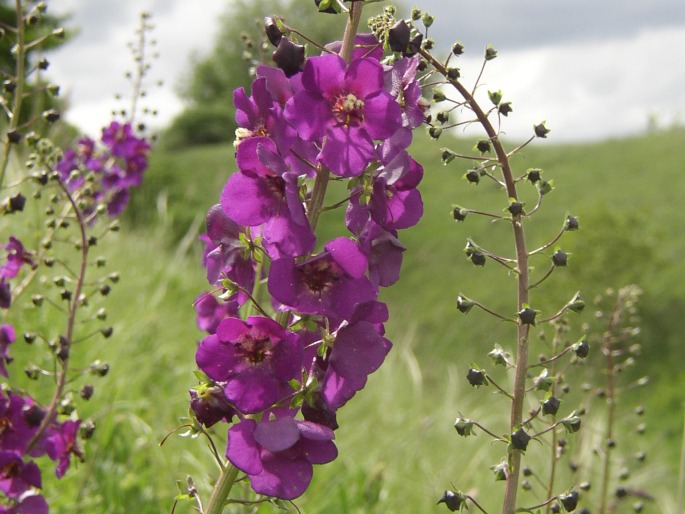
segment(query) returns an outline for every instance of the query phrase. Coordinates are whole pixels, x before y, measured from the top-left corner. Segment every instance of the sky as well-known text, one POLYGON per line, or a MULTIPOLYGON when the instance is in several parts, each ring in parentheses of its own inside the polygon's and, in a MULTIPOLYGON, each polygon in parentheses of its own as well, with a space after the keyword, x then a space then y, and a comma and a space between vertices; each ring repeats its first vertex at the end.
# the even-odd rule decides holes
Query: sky
MULTIPOLYGON (((681 58, 685 37, 685 2, 681 0, 413 0, 409 5, 416 4, 437 17, 429 33, 437 40, 436 48, 446 51, 456 39, 463 43, 467 52, 451 63, 461 68, 465 83, 470 86, 480 70, 484 47, 491 43, 498 51, 498 58, 489 62, 480 83, 482 95, 488 90, 502 90, 505 101, 511 101, 514 109, 502 128, 508 136, 521 138, 531 134, 532 126, 544 120, 551 131, 548 138, 559 141, 584 141, 644 133, 650 120, 660 127, 685 123, 685 59, 681 58)), ((133 66, 126 44, 133 39, 141 10, 152 12, 159 59, 152 63, 151 86, 144 103, 159 112, 157 124, 165 124, 184 107, 175 90, 189 68, 192 55, 201 55, 212 47, 220 16, 231 8, 232 0, 55 0, 48 3, 53 14, 72 14, 68 25, 80 28, 77 37, 49 56, 51 79, 60 84, 71 105, 66 118, 93 136, 107 123, 112 109, 123 107, 113 99, 116 92, 126 97, 130 91, 123 74, 133 66), (163 80, 163 87, 154 87, 156 80, 163 80)))

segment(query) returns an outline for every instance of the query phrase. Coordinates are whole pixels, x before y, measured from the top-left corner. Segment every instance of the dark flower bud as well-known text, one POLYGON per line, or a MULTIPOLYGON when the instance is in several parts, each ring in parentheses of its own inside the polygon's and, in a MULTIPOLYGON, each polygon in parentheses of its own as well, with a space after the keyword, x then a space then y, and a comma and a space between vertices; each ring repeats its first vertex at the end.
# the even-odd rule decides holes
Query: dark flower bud
POLYGON ((104 338, 110 338, 113 333, 113 327, 109 326, 111 327, 105 327, 100 330, 100 331, 104 338))
POLYGON ((35 333, 25 332, 23 335, 23 337, 26 343, 31 344, 34 342, 37 336, 35 333))
POLYGON ((109 280, 113 283, 117 283, 119 281, 120 277, 118 273, 114 272, 108 275, 109 280))
POLYGON ((513 111, 512 105, 511 107, 511 102, 502 102, 498 107, 498 113, 506 117, 513 111))
POLYGON ((533 184, 537 182, 541 179, 541 175, 542 171, 541 169, 533 168, 535 169, 531 169, 527 170, 527 173, 526 178, 533 184))
POLYGON ((470 420, 461 418, 457 418, 454 424, 454 427, 459 435, 464 437, 472 435, 474 424, 474 422, 470 420))
POLYGON ((470 170, 465 174, 465 178, 471 183, 478 184, 480 180, 480 175, 478 171, 479 170, 470 170))
POLYGON ((510 203, 507 209, 513 217, 514 216, 519 216, 523 214, 524 213, 523 208, 524 204, 520 202, 516 201, 510 201, 510 203))
POLYGON ((524 452, 527 448, 529 441, 532 439, 530 435, 525 432, 526 431, 521 428, 515 432, 511 434, 511 444, 512 448, 524 452))
POLYGON ((523 480, 521 483, 521 487, 523 490, 530 491, 532 488, 532 484, 527 480, 523 480))
MULTIPOLYGON (((417 71, 421 72, 426 70, 428 68, 428 64, 426 60, 422 59, 421 59, 417 67, 417 71)), ((427 106, 425 104, 425 99, 421 98, 419 100, 419 106, 426 110, 427 106)))
POLYGON ((279 68, 282 69, 287 77, 292 77, 303 69, 305 60, 305 47, 302 45, 298 45, 291 42, 288 38, 284 36, 280 40, 278 47, 272 54, 272 58, 279 68))
POLYGON ((578 219, 573 216, 569 215, 566 220, 564 227, 565 231, 571 231, 578 230, 579 228, 579 224, 578 219))
POLYGON ((558 250, 552 255, 552 259, 551 257, 553 263, 555 267, 567 266, 567 262, 568 254, 561 250, 558 250))
POLYGON ((523 325, 535 325, 535 318, 538 312, 529 307, 526 307, 517 314, 523 325))
POLYGON ((546 128, 544 120, 543 122, 534 126, 534 132, 536 137, 542 138, 546 138, 547 134, 551 131, 550 130, 546 128))
POLYGON ((107 284, 105 284, 101 286, 99 291, 102 296, 107 296, 111 291, 111 287, 107 284))
POLYGON ((222 420, 231 421, 236 414, 236 411, 225 396, 222 387, 214 385, 203 384, 196 389, 190 389, 189 392, 191 398, 190 405, 193 412, 198 421, 206 427, 210 427, 218 422, 222 420))
POLYGON ((422 13, 421 9, 415 7, 412 9, 411 16, 412 20, 416 21, 420 19, 422 15, 422 13))
POLYGON ((451 67, 447 69, 447 77, 449 80, 454 81, 460 78, 461 74, 460 73, 460 69, 455 67, 451 67))
POLYGON ((560 406, 561 401, 557 397, 552 396, 543 403, 542 408, 543 415, 551 414, 552 415, 556 415, 560 406))
POLYGON ((87 243, 89 247, 96 246, 98 241, 96 236, 90 236, 87 242, 87 243))
POLYGON ((453 210, 453 218, 457 221, 464 221, 466 218, 468 214, 468 210, 459 207, 455 207, 453 210))
POLYGON ((528 477, 533 475, 533 473, 532 469, 527 466, 525 466, 522 470, 523 476, 528 477))
POLYGON ((491 151, 490 141, 488 140, 481 140, 477 142, 476 148, 481 154, 488 153, 491 151))
POLYGON ((42 306, 44 299, 44 297, 36 294, 31 297, 31 300, 34 305, 34 306, 38 307, 42 306))
POLYGON ((434 88, 433 91, 433 101, 437 103, 441 102, 446 100, 446 96, 444 92, 440 89, 438 88, 434 88))
POLYGON ((467 298, 460 294, 459 294, 457 298, 457 309, 461 312, 465 314, 469 312, 475 305, 473 301, 467 298))
POLYGON ((580 429, 581 423, 581 419, 576 415, 574 414, 563 420, 562 419, 562 424, 566 430, 570 433, 575 433, 580 429))
POLYGON ((422 17, 422 21, 423 25, 427 28, 431 26, 433 23, 435 18, 431 15, 428 13, 424 13, 422 17))
POLYGON ((482 370, 478 370, 474 368, 469 368, 468 372, 466 377, 468 381, 472 386, 476 387, 484 385, 489 385, 485 374, 482 370))
POLYGON ((277 47, 279 45, 280 41, 283 36, 283 33, 279 27, 277 20, 273 17, 264 17, 264 28, 267 38, 272 45, 277 47))
POLYGON ((443 495, 438 501, 437 504, 444 503, 450 511, 454 512, 461 509, 464 504, 465 506, 465 497, 461 493, 452 491, 446 490, 443 495))
POLYGON ((89 400, 92 396, 94 392, 94 387, 91 385, 87 384, 82 387, 80 394, 81 398, 85 400, 89 400))
POLYGON ((431 127, 428 129, 428 133, 430 137, 437 140, 441 135, 442 133, 442 129, 438 127, 431 127))
POLYGON ((421 48, 422 43, 423 39, 423 34, 419 34, 412 39, 411 39, 407 48, 403 55, 407 57, 410 57, 418 53, 421 48))
POLYGON ((441 124, 446 124, 449 120, 449 112, 445 111, 442 111, 437 113, 436 118, 437 122, 441 124))
POLYGON ((486 259, 485 255, 481 252, 477 250, 470 252, 469 258, 474 265, 479 266, 484 266, 486 262, 486 259))
POLYGON ((613 439, 609 439, 608 441, 607 439, 607 448, 612 449, 616 447, 617 446, 617 442, 613 439))
POLYGON ((618 487, 615 491, 615 494, 617 498, 623 498, 627 496, 628 494, 628 490, 627 492, 626 488, 621 486, 622 487, 618 487))
POLYGON ((22 138, 22 133, 17 130, 12 130, 7 133, 7 137, 10 144, 11 143, 16 144, 20 142, 22 138))
POLYGON ((456 41, 452 46, 451 50, 454 55, 458 56, 463 54, 464 52, 464 46, 460 41, 456 41))
POLYGON ((497 56, 497 50, 492 47, 492 46, 488 45, 485 50, 485 53, 484 57, 486 61, 492 60, 496 58, 497 56))
POLYGON ((103 377, 107 375, 109 371, 109 365, 105 363, 103 363, 99 361, 95 361, 91 366, 91 372, 94 374, 98 376, 103 377))
POLYGON ((578 502, 579 498, 579 494, 577 491, 573 491, 566 495, 561 495, 558 497, 565 510, 568 512, 571 512, 576 509, 578 502))
POLYGON ((403 19, 396 22, 388 31, 388 37, 387 41, 392 51, 397 52, 404 52, 407 48, 410 42, 411 30, 410 26, 403 19))
POLYGON ((426 50, 430 50, 434 48, 435 42, 432 38, 426 38, 423 43, 423 48, 426 50))
POLYGON ((576 343, 572 346, 573 350, 579 358, 586 358, 589 353, 589 349, 590 349, 588 341, 585 338, 576 343))
POLYGON ((8 208, 8 213, 20 212, 23 211, 26 202, 26 198, 20 193, 19 193, 14 196, 9 198, 8 204, 9 210, 8 208))
POLYGON ((52 109, 50 110, 44 111, 42 114, 43 118, 49 123, 53 123, 59 120, 60 119, 60 115, 59 111, 52 109))
POLYGON ((8 80, 3 81, 3 89, 5 92, 12 93, 16 88, 16 82, 8 79, 8 80))
POLYGON ((306 401, 303 402, 301 409, 302 414, 305 420, 323 425, 335 431, 339 426, 337 422, 337 418, 336 411, 330 408, 320 392, 314 392, 306 396, 306 401))
POLYGON ((442 150, 441 157, 443 164, 447 165, 447 164, 451 162, 455 159, 457 154, 451 150, 447 148, 443 148, 442 150))
POLYGON ((37 65, 37 67, 41 70, 47 70, 49 66, 49 61, 45 58, 44 57, 40 59, 37 65))
POLYGON ((47 411, 37 405, 32 405, 30 406, 25 406, 22 411, 22 416, 26 422, 30 427, 38 427, 41 423, 47 411))
POLYGON ((60 297, 62 300, 69 301, 72 299, 72 292, 66 289, 63 289, 60 293, 60 297))
POLYGON ((542 180, 536 184, 536 186, 538 191, 541 196, 543 196, 547 194, 553 190, 552 181, 542 180))
POLYGON ((83 421, 79 427, 79 433, 80 437, 86 440, 91 438, 94 433, 96 427, 94 421, 90 419, 83 421))
POLYGON ((561 507, 557 504, 556 503, 552 505, 550 509, 552 513, 558 513, 561 511, 561 507))

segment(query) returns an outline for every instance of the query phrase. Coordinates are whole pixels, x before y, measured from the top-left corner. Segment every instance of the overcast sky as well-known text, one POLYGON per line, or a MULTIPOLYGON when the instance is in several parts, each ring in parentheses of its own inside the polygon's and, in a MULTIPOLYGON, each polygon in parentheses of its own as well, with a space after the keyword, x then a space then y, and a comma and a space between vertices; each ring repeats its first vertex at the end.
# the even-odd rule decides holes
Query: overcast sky
MULTIPOLYGON (((551 139, 563 141, 593 139, 644 132, 650 116, 663 126, 685 122, 685 60, 682 55, 685 38, 685 0, 416 0, 407 4, 417 4, 437 17, 430 34, 438 40, 438 48, 448 49, 454 40, 462 40, 467 53, 456 61, 467 84, 474 79, 480 66, 485 44, 493 44, 500 56, 488 64, 483 80, 483 91, 501 89, 514 108, 503 129, 512 137, 526 137, 534 124, 547 119, 551 139)), ((191 54, 206 52, 212 45, 219 15, 231 7, 231 0, 56 0, 49 3, 53 13, 72 13, 70 25, 80 28, 80 34, 51 57, 50 75, 69 96, 71 108, 67 118, 92 134, 107 122, 115 93, 128 94, 123 74, 133 66, 125 43, 131 39, 142 9, 152 12, 160 59, 154 63, 152 78, 164 80, 164 88, 151 88, 146 103, 160 112, 160 122, 166 122, 183 107, 173 90, 187 70, 191 54)))

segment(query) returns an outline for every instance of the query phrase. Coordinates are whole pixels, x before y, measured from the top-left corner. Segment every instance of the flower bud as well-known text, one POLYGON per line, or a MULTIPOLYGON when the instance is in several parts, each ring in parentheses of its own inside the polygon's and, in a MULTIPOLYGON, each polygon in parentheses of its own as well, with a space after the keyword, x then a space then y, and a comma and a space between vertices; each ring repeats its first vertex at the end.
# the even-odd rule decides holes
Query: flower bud
POLYGON ((79 434, 82 438, 86 440, 91 438, 94 432, 96 427, 94 421, 89 419, 83 421, 79 427, 79 434))
POLYGON ((501 101, 502 97, 502 92, 503 91, 500 90, 493 92, 492 91, 488 91, 488 95, 490 100, 493 104, 493 105, 498 106, 501 101))
POLYGON ((572 415, 562 421, 562 424, 566 430, 570 433, 575 433, 580 429, 581 425, 581 420, 574 412, 572 415))
POLYGON ((458 56, 463 54, 464 52, 464 46, 460 41, 456 41, 452 46, 451 50, 454 55, 458 56))
POLYGON ((433 91, 433 101, 437 103, 441 102, 446 100, 446 96, 444 92, 440 89, 438 88, 434 88, 433 91))
POLYGON ((481 154, 488 153, 491 151, 490 141, 488 140, 481 140, 476 143, 476 148, 481 154))
POLYGON ((470 420, 462 418, 457 418, 454 423, 454 427, 459 435, 464 437, 472 435, 473 428, 474 426, 474 422, 470 420))
POLYGON ((89 400, 92 396, 94 391, 94 387, 89 384, 85 384, 82 388, 80 392, 80 396, 85 400, 89 400))
POLYGON ((22 411, 22 415, 27 424, 31 427, 38 427, 41 423, 45 417, 46 411, 42 408, 37 405, 33 405, 29 406, 25 406, 22 411))
POLYGON ((497 56, 497 50, 495 49, 490 45, 488 45, 485 50, 485 54, 484 57, 486 61, 492 60, 496 58, 497 56))
POLYGON ((578 292, 568 304, 568 309, 576 313, 581 313, 585 307, 585 303, 582 297, 579 293, 578 292))
POLYGON ((447 78, 452 81, 455 81, 459 79, 461 75, 460 73, 460 69, 456 67, 451 67, 447 69, 447 78))
POLYGON ((495 481, 505 481, 507 478, 508 470, 508 466, 506 462, 501 463, 490 467, 493 472, 495 476, 495 481))
POLYGON ((542 409, 543 415, 556 415, 560 406, 561 401, 557 397, 552 396, 543 402, 542 409))
POLYGON ((568 512, 571 512, 576 509, 578 502, 579 498, 579 494, 577 491, 573 491, 566 495, 561 495, 558 497, 565 510, 568 512))
POLYGON ((524 214, 524 212, 523 208, 524 204, 520 202, 510 198, 510 202, 508 207, 507 208, 511 215, 515 217, 524 214))
POLYGON ((443 495, 438 501, 437 504, 444 503, 450 511, 454 512, 458 510, 461 510, 463 505, 465 505, 466 498, 464 497, 462 493, 446 490, 443 495))
POLYGON ((45 111, 42 113, 42 117, 49 123, 53 123, 59 120, 60 119, 60 115, 59 111, 52 109, 45 111))
POLYGON ((17 144, 21 141, 22 137, 22 133, 17 130, 12 130, 7 133, 7 136, 9 143, 17 144))
POLYGON ((475 305, 473 301, 467 298, 460 294, 459 294, 457 298, 457 309, 461 312, 465 314, 469 312, 475 305))
POLYGON ((292 77, 303 69, 305 60, 305 47, 291 42, 287 37, 284 36, 280 39, 278 47, 272 54, 272 58, 278 67, 283 70, 287 77, 292 77))
POLYGON ((468 257, 474 265, 479 266, 484 266, 486 262, 486 258, 484 254, 478 250, 474 250, 469 253, 468 257))
POLYGON ((466 377, 471 386, 478 387, 484 385, 489 385, 485 373, 481 370, 473 368, 469 368, 468 372, 466 377))
POLYGON ((496 344, 494 349, 487 354, 492 359, 494 364, 497 365, 507 366, 509 363, 509 359, 510 355, 500 346, 496 344))
POLYGON ((527 325, 535 325, 535 318, 538 312, 529 307, 525 307, 525 308, 518 312, 518 316, 522 324, 527 325))
POLYGON ((589 344, 587 340, 583 338, 572 346, 573 350, 579 358, 586 358, 589 353, 589 348, 590 350, 589 344))
POLYGON ((541 138, 546 138, 547 134, 551 131, 550 130, 546 128, 544 120, 543 122, 534 126, 534 132, 536 137, 541 138))
POLYGON ((417 21, 422 17, 422 13, 421 9, 415 7, 412 9, 411 16, 412 20, 417 21))
POLYGON ((435 18, 431 15, 428 13, 424 13, 422 17, 422 21, 423 25, 427 28, 431 26, 433 23, 435 18))
POLYGON ((530 435, 526 433, 523 428, 519 428, 517 431, 511 434, 511 444, 512 448, 524 452, 527 448, 528 443, 532 439, 530 435))
POLYGON ((579 224, 578 219, 573 216, 569 215, 566 220, 564 227, 564 230, 568 231, 572 231, 580 229, 579 228, 579 224))
POLYGON ((41 70, 47 70, 49 66, 49 61, 44 57, 40 59, 37 65, 37 67, 41 70))
POLYGON ((554 266, 557 267, 567 266, 567 261, 568 255, 564 252, 561 250, 557 250, 552 256, 552 261, 554 266))
POLYGON ((480 180, 480 173, 476 170, 470 170, 465 174, 465 178, 471 183, 478 184, 480 180))
POLYGON ((514 110, 511 106, 511 102, 502 102, 498 107, 498 113, 506 117, 514 110))
POLYGON ((428 129, 428 133, 430 137, 437 140, 440 136, 442 133, 442 129, 438 127, 431 127, 428 129))
POLYGON ((404 52, 407 48, 409 44, 411 35, 411 28, 403 19, 396 22, 388 31, 388 35, 387 42, 393 52, 404 52))
POLYGON ((468 210, 458 207, 454 207, 453 212, 453 217, 456 221, 460 222, 465 220, 468 214, 468 210))
POLYGON ((321 13, 333 14, 337 14, 342 11, 340 11, 340 7, 336 0, 315 0, 315 3, 321 13))
POLYGON ((418 53, 421 48, 422 43, 423 39, 423 34, 419 34, 412 39, 411 39, 408 45, 406 51, 402 54, 406 57, 410 57, 418 53))
POLYGON ((272 45, 277 47, 279 45, 280 41, 283 36, 283 33, 279 27, 277 20, 273 17, 264 17, 264 28, 267 38, 272 45))
POLYGON ((109 326, 111 327, 105 327, 100 330, 100 331, 104 338, 110 338, 113 333, 113 327, 109 326))
POLYGON ((541 176, 542 170, 537 168, 532 168, 527 170, 526 179, 533 184, 534 184, 540 180, 541 180, 541 176))

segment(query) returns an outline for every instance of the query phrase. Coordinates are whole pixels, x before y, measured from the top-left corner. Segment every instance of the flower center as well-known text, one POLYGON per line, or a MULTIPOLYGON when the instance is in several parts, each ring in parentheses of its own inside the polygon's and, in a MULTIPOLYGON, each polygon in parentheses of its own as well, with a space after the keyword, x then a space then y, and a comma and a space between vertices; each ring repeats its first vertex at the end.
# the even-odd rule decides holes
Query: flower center
POLYGON ((322 292, 330 288, 332 284, 339 280, 342 273, 338 266, 331 262, 326 260, 319 260, 314 262, 308 263, 303 266, 302 271, 304 275, 304 281, 307 288, 312 292, 320 296, 322 292))
POLYGON ((354 123, 362 123, 364 118, 363 113, 364 101, 357 98, 353 93, 342 93, 336 97, 333 103, 333 113, 338 122, 346 126, 348 126, 354 123))
POLYGON ((279 200, 283 199, 285 195, 285 181, 282 177, 275 175, 268 175, 265 177, 266 187, 273 197, 279 200))
POLYGON ((247 335, 247 338, 239 344, 238 352, 240 356, 251 364, 257 365, 269 359, 272 353, 272 348, 271 341, 268 337, 254 338, 247 335))

